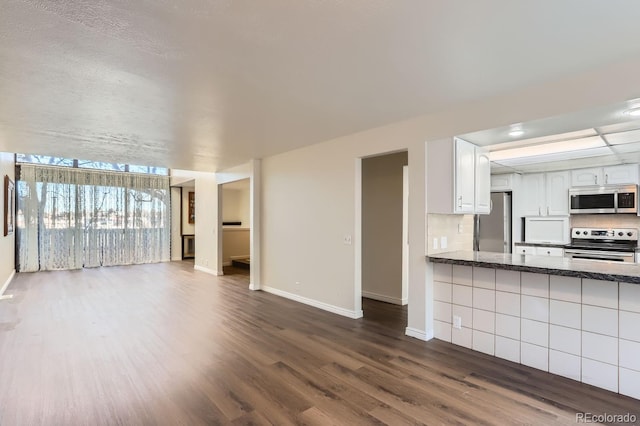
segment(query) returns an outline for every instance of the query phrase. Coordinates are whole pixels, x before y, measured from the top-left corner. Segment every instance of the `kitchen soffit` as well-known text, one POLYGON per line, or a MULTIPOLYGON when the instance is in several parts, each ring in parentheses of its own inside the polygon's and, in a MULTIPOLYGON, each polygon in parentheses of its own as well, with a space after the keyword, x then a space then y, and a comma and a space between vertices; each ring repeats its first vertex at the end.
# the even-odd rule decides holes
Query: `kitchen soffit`
POLYGON ((492 173, 530 172, 559 170, 575 168, 640 162, 640 118, 632 117, 625 113, 629 106, 630 100, 617 104, 581 112, 518 124, 524 129, 526 138, 513 138, 508 135, 512 125, 459 136, 464 139, 487 148, 492 162, 492 173))

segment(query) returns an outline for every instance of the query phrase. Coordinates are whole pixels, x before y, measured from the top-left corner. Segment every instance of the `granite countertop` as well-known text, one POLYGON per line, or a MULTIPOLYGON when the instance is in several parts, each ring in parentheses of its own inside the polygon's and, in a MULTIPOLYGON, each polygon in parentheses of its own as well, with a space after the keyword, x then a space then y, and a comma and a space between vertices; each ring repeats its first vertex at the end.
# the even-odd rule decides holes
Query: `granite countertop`
POLYGON ((426 256, 427 260, 436 263, 456 264, 510 270, 583 278, 611 281, 618 281, 636 284, 640 284, 640 264, 632 263, 621 263, 601 261, 577 260, 561 257, 556 257, 471 251, 457 251, 426 256))
POLYGON ((557 248, 564 248, 568 245, 570 244, 566 243, 540 243, 520 242, 515 242, 514 245, 517 246, 529 246, 557 248))

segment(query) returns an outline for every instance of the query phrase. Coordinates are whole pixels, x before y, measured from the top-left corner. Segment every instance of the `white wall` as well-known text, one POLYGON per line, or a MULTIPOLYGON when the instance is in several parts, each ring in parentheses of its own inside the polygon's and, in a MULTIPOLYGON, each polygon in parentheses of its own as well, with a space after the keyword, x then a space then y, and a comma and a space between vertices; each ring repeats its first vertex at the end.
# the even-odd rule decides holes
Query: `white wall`
POLYGON ((223 257, 222 262, 223 266, 228 266, 232 264, 232 260, 242 258, 250 258, 250 232, 249 228, 239 228, 231 227, 223 229, 223 257))
MULTIPOLYGON (((196 202, 195 205, 195 222, 194 233, 196 236, 196 245, 195 264, 193 268, 216 275, 220 275, 222 271, 222 266, 219 262, 218 253, 218 226, 219 222, 218 213, 218 197, 219 195, 217 181, 214 173, 209 173, 201 172, 196 174, 195 181, 196 202)), ((182 192, 187 192, 185 188, 182 192)))
POLYGON ((236 221, 242 222, 242 228, 250 228, 250 199, 249 182, 247 179, 246 183, 246 187, 235 189, 228 188, 227 185, 223 185, 223 202, 222 200, 223 209, 222 218, 223 222, 236 221))
MULTIPOLYGON (((432 269, 425 261, 425 142, 464 133, 557 115, 637 97, 640 93, 637 77, 640 73, 640 59, 606 68, 569 76, 565 79, 531 86, 527 89, 465 104, 456 108, 444 106, 440 112, 347 136, 263 159, 262 164, 263 265, 262 284, 267 289, 347 315, 358 315, 361 306, 357 296, 360 292, 355 245, 343 245, 344 234, 359 235, 356 226, 356 183, 359 170, 356 158, 404 149, 409 151, 410 210, 409 215, 409 291, 408 334, 429 339, 433 334, 433 288, 432 269)), ((437 181, 426 184, 438 185, 437 181)))
POLYGON ((407 304, 402 299, 402 262, 403 166, 407 165, 408 158, 407 151, 393 154, 366 158, 362 162, 362 296, 397 304, 407 304))
POLYGON ((4 176, 8 175, 11 180, 15 181, 15 171, 14 154, 0 152, 0 295, 1 295, 15 273, 15 230, 12 235, 4 236, 4 176))

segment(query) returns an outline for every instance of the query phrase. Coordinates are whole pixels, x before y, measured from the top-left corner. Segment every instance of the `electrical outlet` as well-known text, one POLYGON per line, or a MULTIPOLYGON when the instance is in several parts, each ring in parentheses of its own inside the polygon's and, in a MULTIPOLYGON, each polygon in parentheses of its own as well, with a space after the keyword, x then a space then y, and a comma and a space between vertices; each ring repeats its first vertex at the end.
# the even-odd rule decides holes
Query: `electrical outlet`
POLYGON ((346 245, 351 245, 352 243, 352 236, 347 234, 345 236, 344 234, 343 243, 346 245))
POLYGON ((461 324, 462 320, 460 316, 454 315, 453 318, 453 328, 457 329, 461 329, 461 324))
POLYGON ((433 238, 433 249, 438 249, 438 240, 437 238, 433 238))
POLYGON ((440 240, 440 245, 442 249, 446 249, 448 247, 448 243, 447 238, 446 236, 442 236, 440 240))

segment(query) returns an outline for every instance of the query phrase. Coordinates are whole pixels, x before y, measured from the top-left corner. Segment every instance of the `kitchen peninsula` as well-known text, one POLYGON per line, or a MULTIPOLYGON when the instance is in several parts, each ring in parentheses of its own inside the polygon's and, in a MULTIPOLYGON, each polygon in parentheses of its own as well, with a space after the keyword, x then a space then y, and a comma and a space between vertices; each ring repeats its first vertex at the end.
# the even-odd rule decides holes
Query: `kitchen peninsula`
POLYGON ((456 251, 426 256, 433 270, 434 330, 435 338, 498 357, 640 399, 640 311, 640 265, 628 263, 598 262, 555 257, 468 251, 456 251))

